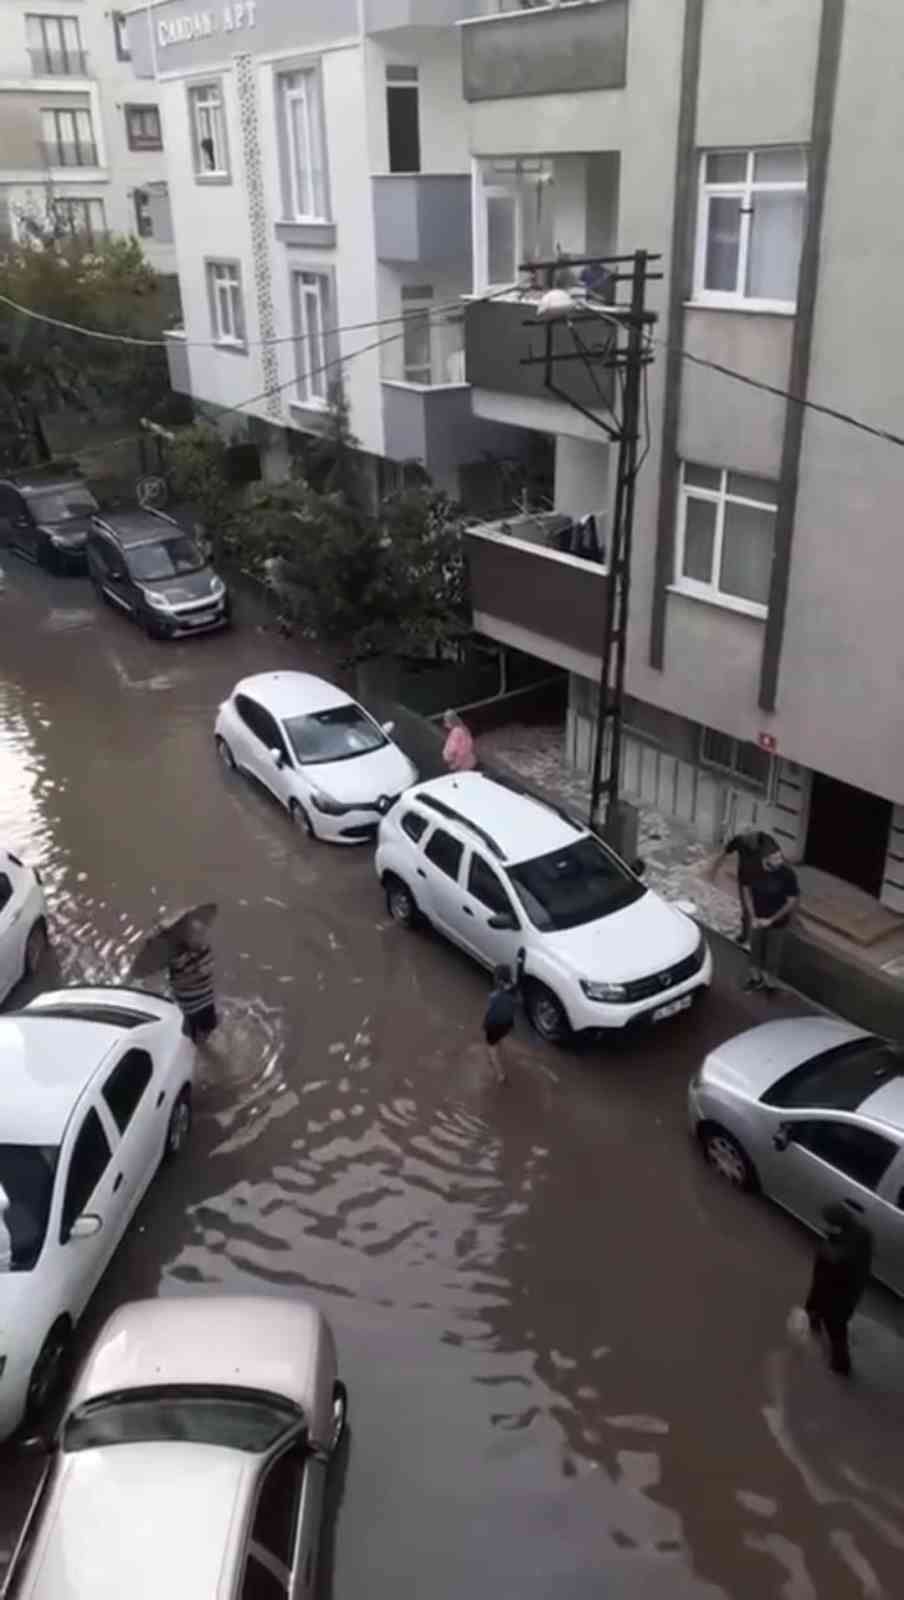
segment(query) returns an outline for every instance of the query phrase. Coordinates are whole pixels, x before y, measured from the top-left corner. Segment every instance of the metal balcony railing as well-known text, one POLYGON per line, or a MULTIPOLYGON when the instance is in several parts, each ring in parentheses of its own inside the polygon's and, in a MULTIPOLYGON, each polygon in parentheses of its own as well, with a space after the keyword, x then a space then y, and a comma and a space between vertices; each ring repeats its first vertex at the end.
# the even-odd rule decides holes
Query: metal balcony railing
POLYGON ((35 47, 28 50, 33 76, 65 76, 86 77, 90 76, 89 54, 81 50, 56 51, 35 47))

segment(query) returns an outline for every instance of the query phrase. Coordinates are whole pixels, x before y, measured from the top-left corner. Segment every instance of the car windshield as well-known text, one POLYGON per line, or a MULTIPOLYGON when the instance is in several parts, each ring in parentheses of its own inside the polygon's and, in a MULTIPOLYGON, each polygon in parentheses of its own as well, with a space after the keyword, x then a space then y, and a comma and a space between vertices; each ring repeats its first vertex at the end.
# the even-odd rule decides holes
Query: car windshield
POLYGON ((542 931, 562 931, 597 920, 634 902, 647 892, 596 839, 586 836, 565 848, 510 867, 509 876, 531 922, 542 931))
MULTIPOLYGON (((57 1147, 0 1143, 0 1212, 8 1201, 3 1219, 10 1241, 12 1255, 10 1267, 11 1271, 29 1271, 35 1266, 40 1255, 46 1233, 58 1156, 57 1147)), ((1 1229, 0 1244, 6 1246, 1 1229)))
POLYGON ((162 581, 201 569, 205 563, 200 551, 192 539, 186 535, 180 534, 170 538, 162 539, 158 542, 140 545, 129 551, 127 559, 132 576, 140 582, 152 583, 162 581))
POLYGON ((85 517, 98 510, 98 505, 92 493, 86 488, 79 486, 67 487, 30 497, 29 504, 37 522, 53 524, 76 518, 85 517))
POLYGON ((287 719, 284 724, 297 760, 301 766, 345 760, 382 748, 388 741, 382 730, 356 704, 347 704, 316 713, 287 719))
POLYGON ((222 1446, 251 1453, 265 1452, 281 1435, 301 1420, 301 1414, 289 1401, 281 1402, 277 1397, 256 1392, 172 1386, 113 1393, 92 1400, 77 1408, 66 1421, 61 1443, 67 1453, 122 1444, 173 1441, 222 1446))
POLYGON ((851 1041, 813 1057, 783 1076, 760 1097, 764 1104, 785 1108, 812 1108, 856 1111, 869 1097, 890 1080, 904 1076, 904 1051, 874 1036, 851 1041))

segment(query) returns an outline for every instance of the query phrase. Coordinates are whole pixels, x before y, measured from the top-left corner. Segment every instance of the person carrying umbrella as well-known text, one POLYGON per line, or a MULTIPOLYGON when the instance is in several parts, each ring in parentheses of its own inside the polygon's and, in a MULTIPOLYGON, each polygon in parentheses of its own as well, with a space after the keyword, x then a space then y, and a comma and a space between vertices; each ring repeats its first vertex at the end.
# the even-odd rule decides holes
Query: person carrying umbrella
POLYGON ((208 930, 218 908, 211 903, 186 911, 158 926, 145 942, 132 967, 132 977, 147 976, 153 972, 165 969, 174 1000, 183 1014, 185 1034, 194 1042, 203 1043, 217 1027, 219 1020, 215 1003, 213 957, 208 930))

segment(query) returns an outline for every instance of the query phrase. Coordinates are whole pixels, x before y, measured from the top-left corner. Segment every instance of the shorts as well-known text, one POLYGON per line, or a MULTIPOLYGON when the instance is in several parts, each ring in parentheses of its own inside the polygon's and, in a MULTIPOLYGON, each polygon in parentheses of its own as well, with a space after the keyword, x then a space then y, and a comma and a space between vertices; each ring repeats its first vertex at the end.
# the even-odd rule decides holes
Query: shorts
POLYGON ((512 1030, 512 1023, 486 1023, 484 1027, 485 1038, 488 1046, 493 1047, 500 1043, 512 1030))
POLYGON ((182 1033, 194 1042, 199 1040, 203 1041, 217 1028, 219 1019, 214 1005, 212 1003, 196 1011, 184 1015, 182 1033))

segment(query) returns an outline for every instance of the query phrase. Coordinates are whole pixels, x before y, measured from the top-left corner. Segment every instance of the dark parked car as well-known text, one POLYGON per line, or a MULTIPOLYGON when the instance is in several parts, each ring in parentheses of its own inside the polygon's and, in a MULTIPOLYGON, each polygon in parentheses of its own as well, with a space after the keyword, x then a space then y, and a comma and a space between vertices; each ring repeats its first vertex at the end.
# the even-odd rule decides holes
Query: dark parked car
POLYGON ((52 571, 76 570, 84 572, 86 540, 92 514, 98 511, 97 501, 85 483, 70 475, 56 479, 36 476, 0 480, 0 542, 14 546, 21 554, 52 571))
POLYGON ((99 596, 131 615, 152 637, 167 638, 212 630, 229 624, 230 602, 226 586, 208 562, 195 540, 166 514, 146 508, 93 516, 88 541, 88 570, 99 596))

